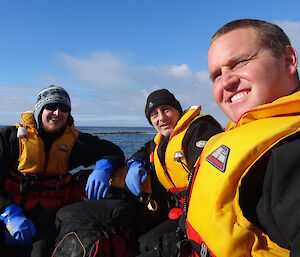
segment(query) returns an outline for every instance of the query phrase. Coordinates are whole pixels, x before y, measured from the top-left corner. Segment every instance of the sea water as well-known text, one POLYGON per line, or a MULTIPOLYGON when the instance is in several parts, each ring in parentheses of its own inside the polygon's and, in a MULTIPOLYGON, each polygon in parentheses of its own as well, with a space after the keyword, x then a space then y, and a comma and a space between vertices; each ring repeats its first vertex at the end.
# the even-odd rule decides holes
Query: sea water
POLYGON ((76 128, 83 132, 90 133, 97 136, 101 139, 109 140, 119 146, 123 150, 125 157, 130 157, 134 153, 144 146, 144 144, 154 138, 156 132, 153 127, 87 127, 80 126, 76 128))
MULTIPOLYGON (((128 158, 142 147, 143 147, 145 143, 153 139, 156 133, 155 129, 152 127, 105 127, 83 126, 78 126, 76 127, 79 131, 92 134, 99 137, 101 139, 109 140, 119 146, 123 151, 126 158, 128 158)), ((89 169, 94 167, 86 167, 81 166, 69 172, 75 173, 82 169, 89 169)), ((0 124, 0 128, 7 127, 0 124)))

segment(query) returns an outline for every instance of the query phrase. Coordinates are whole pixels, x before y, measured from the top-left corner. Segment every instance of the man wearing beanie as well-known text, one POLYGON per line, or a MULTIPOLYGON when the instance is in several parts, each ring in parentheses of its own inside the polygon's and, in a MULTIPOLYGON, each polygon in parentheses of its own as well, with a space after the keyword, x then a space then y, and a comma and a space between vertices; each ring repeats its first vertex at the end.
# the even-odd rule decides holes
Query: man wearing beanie
POLYGON ((53 85, 42 90, 38 96, 34 112, 24 112, 21 117, 23 122, 14 126, 8 127, 0 130, 0 161, 1 165, 0 188, 0 244, 1 252, 7 251, 7 256, 29 256, 33 257, 50 256, 54 246, 54 241, 56 234, 54 221, 56 213, 59 208, 73 202, 80 201, 85 195, 84 188, 88 199, 99 199, 105 196, 109 185, 109 178, 114 169, 124 165, 124 155, 121 149, 110 141, 101 140, 96 136, 78 131, 75 127, 73 118, 71 114, 71 101, 68 93, 61 87, 53 85), (88 167, 95 164, 94 171, 90 174, 79 176, 80 172, 72 176, 69 171, 82 165, 88 167), (78 179, 88 177, 87 182, 80 187, 78 179))
POLYGON ((151 197, 152 201, 156 203, 156 209, 152 214, 152 218, 147 214, 142 222, 147 225, 140 228, 143 234, 139 238, 139 247, 140 255, 137 257, 158 256, 177 256, 177 243, 185 233, 180 228, 179 220, 183 213, 184 196, 188 183, 188 177, 206 142, 209 138, 223 130, 220 124, 211 115, 200 115, 200 107, 192 107, 183 113, 181 105, 174 95, 166 89, 161 89, 153 92, 149 95, 146 102, 145 113, 147 119, 152 126, 157 130, 157 134, 152 141, 146 143, 144 147, 134 154, 127 163, 129 169, 125 181, 127 187, 133 195, 141 197, 143 194, 141 187, 147 180, 151 182, 151 188, 152 192, 151 197))

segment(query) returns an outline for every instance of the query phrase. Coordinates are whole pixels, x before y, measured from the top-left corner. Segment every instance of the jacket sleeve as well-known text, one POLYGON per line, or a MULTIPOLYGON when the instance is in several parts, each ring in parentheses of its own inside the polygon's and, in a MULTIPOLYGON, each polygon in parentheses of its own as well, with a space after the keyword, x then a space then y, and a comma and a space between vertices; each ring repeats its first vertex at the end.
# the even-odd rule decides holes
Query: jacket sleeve
POLYGON ((69 161, 71 170, 82 165, 86 167, 93 165, 100 159, 108 159, 112 161, 115 169, 120 167, 124 165, 125 158, 123 152, 120 147, 109 141, 100 139, 98 136, 94 136, 88 133, 80 132, 78 138, 77 138, 71 153, 69 161))
POLYGON ((257 207, 257 214, 259 222, 264 228, 271 239, 281 246, 291 250, 290 256, 295 257, 300 255, 300 192, 299 188, 300 184, 300 138, 293 137, 293 140, 278 146, 272 150, 267 166, 263 186, 262 195, 259 200, 257 207))
POLYGON ((184 137, 182 143, 184 151, 188 164, 190 170, 194 165, 201 153, 206 142, 214 135, 223 131, 223 129, 219 123, 210 115, 205 115, 193 121, 190 125, 184 137))
POLYGON ((8 127, 0 130, 0 186, 0 213, 8 205, 12 203, 12 200, 5 191, 4 186, 5 180, 6 180, 11 169, 16 169, 17 161, 19 153, 19 145, 17 136, 16 127, 8 127))
POLYGON ((131 156, 131 158, 138 158, 144 160, 148 169, 149 166, 150 164, 150 155, 152 151, 153 153, 155 146, 155 144, 153 140, 148 141, 143 147, 131 156))

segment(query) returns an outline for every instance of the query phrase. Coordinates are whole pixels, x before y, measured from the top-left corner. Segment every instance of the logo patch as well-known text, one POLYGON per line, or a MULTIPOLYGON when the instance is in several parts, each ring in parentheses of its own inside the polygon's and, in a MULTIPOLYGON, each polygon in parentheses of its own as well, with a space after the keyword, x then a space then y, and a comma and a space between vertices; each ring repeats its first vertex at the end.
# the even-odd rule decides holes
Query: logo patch
POLYGON ((153 102, 149 102, 148 107, 150 108, 154 105, 153 102))
POLYGON ((180 151, 176 151, 174 155, 174 161, 181 162, 183 160, 185 160, 184 154, 180 151))
POLYGON ((208 141, 202 140, 196 142, 196 147, 200 148, 204 148, 204 147, 207 142, 208 141))
POLYGON ((216 168, 222 172, 225 172, 227 162, 230 150, 229 148, 224 145, 222 145, 215 150, 209 155, 207 156, 206 160, 216 168))
POLYGON ((62 144, 59 149, 60 150, 64 152, 68 152, 68 146, 66 144, 62 144))

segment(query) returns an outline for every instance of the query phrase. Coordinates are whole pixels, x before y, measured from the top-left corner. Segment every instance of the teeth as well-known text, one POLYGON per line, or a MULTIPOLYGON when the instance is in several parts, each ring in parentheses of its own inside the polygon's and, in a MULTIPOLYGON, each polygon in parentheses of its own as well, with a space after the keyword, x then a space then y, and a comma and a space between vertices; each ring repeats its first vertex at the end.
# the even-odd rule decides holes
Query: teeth
POLYGON ((234 102, 240 99, 248 94, 248 92, 244 91, 239 93, 238 93, 231 98, 231 102, 234 102))

